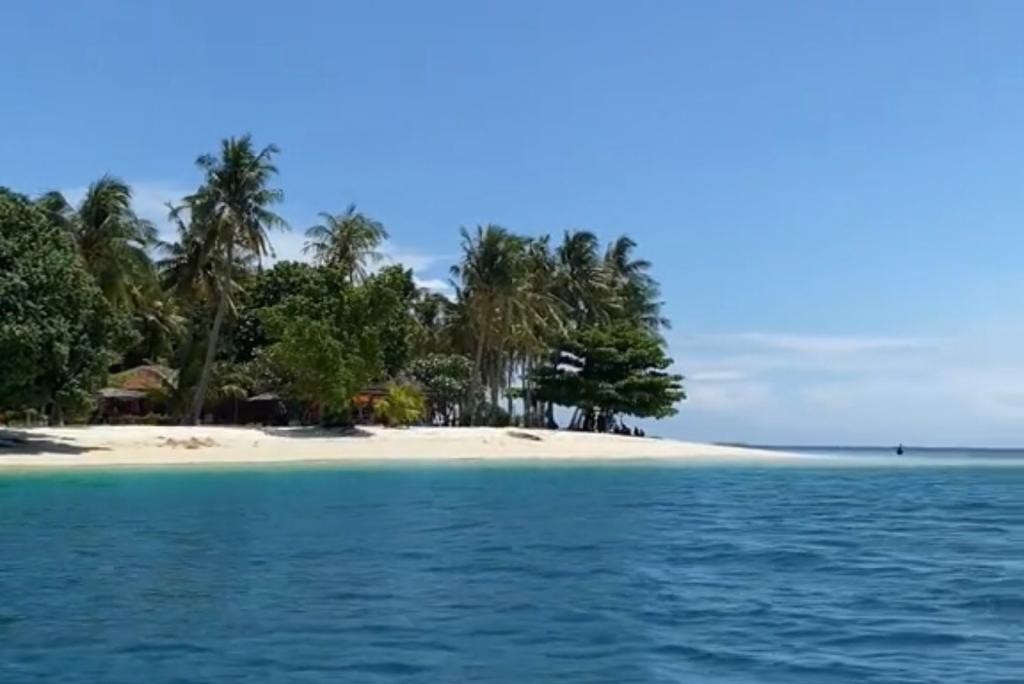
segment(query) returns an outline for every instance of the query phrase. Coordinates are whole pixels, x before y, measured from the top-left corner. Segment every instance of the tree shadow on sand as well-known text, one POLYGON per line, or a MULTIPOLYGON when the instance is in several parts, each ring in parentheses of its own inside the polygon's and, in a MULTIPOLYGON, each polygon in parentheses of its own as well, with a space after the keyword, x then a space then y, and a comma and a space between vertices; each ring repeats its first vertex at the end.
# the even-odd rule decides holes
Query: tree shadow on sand
POLYGON ((66 442, 43 433, 6 429, 0 429, 0 457, 45 454, 55 454, 78 455, 92 451, 108 451, 107 447, 93 446, 82 446, 66 442))

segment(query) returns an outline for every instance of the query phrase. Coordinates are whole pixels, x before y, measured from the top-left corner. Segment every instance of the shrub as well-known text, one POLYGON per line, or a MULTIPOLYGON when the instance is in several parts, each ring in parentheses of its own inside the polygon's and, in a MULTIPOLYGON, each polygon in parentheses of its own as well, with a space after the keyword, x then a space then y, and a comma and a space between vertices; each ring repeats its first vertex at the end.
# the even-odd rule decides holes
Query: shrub
POLYGON ((374 403, 374 413, 376 418, 385 425, 396 427, 407 426, 421 420, 425 412, 425 399, 422 393, 416 388, 410 385, 391 385, 386 396, 379 399, 374 403))

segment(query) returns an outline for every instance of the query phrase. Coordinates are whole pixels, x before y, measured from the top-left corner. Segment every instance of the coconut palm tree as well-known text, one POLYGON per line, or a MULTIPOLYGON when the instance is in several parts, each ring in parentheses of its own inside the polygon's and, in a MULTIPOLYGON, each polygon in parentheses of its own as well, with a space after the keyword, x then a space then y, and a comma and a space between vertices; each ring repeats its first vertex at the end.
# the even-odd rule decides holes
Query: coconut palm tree
POLYGON ((565 231, 562 242, 555 251, 559 273, 558 292, 569 309, 570 318, 578 325, 586 325, 605 321, 612 315, 615 305, 611 283, 598 251, 599 243, 597 237, 589 231, 565 231))
POLYGON ((471 423, 476 421, 476 400, 485 382, 485 360, 490 362, 492 397, 492 403, 496 403, 497 390, 494 385, 494 357, 504 341, 506 313, 514 304, 522 272, 524 239, 497 225, 478 226, 474 234, 461 228, 463 258, 451 270, 459 304, 463 310, 472 337, 474 369, 468 406, 471 423))
POLYGON ((155 273, 149 251, 156 243, 156 231, 152 223, 137 216, 132 207, 132 193, 130 187, 122 181, 110 175, 105 175, 90 185, 78 206, 73 208, 60 192, 48 192, 37 200, 37 204, 72 235, 86 266, 108 301, 115 306, 127 310, 135 309, 145 297, 144 291, 155 282, 155 273))
POLYGON ((491 405, 496 408, 501 390, 509 388, 527 357, 535 354, 560 331, 563 306, 554 290, 554 269, 546 241, 535 241, 513 234, 497 225, 477 227, 475 234, 462 230, 462 261, 452 269, 459 311, 454 315, 464 321, 464 333, 470 340, 470 353, 475 362, 468 408, 472 419, 476 418, 474 405, 483 387, 489 388, 491 405))
POLYGON ((608 246, 605 256, 604 263, 616 295, 625 315, 638 321, 653 330, 670 327, 670 321, 661 315, 662 303, 659 298, 660 293, 657 281, 650 275, 651 264, 648 260, 634 258, 633 254, 637 243, 630 237, 622 235, 608 246))
POLYGON ((568 321, 568 307, 559 295, 559 274, 557 262, 550 246, 550 235, 531 240, 527 247, 523 297, 524 310, 528 315, 521 317, 513 331, 513 348, 517 357, 522 385, 520 393, 522 398, 524 420, 527 426, 542 423, 542 416, 535 412, 531 374, 534 367, 541 363, 552 347, 564 334, 568 321))
POLYGON ((218 155, 203 155, 195 162, 205 174, 204 183, 197 192, 185 199, 192 221, 201 233, 195 239, 196 261, 194 265, 200 269, 212 260, 215 270, 217 303, 207 342, 204 361, 185 422, 195 424, 199 422, 208 386, 221 330, 235 285, 235 268, 239 257, 250 257, 259 261, 263 256, 272 254, 267 231, 275 227, 287 227, 285 221, 271 210, 272 206, 283 200, 283 191, 267 186, 278 171, 272 161, 278 150, 273 144, 256 151, 249 134, 241 137, 223 140, 218 155))
POLYGON ((342 213, 334 215, 326 212, 319 214, 323 222, 307 229, 306 234, 308 240, 304 248, 304 253, 311 254, 315 263, 341 269, 350 283, 364 280, 368 273, 368 264, 380 262, 384 256, 377 250, 389 236, 383 224, 357 211, 353 203, 342 213))

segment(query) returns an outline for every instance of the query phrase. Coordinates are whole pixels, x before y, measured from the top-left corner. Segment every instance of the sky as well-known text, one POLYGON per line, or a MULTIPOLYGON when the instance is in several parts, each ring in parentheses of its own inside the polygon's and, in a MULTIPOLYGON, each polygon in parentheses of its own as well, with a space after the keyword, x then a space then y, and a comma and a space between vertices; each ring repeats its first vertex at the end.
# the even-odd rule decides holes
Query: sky
POLYGON ((423 284, 443 289, 458 248, 458 227, 493 222, 528 235, 586 228, 609 240, 625 232, 635 238, 663 287, 670 349, 690 395, 676 416, 647 429, 670 437, 783 444, 1024 445, 1024 42, 1024 2, 593 2, 264 2, 40 2, 6 6, 0 28, 0 184, 31 194, 58 188, 73 198, 103 173, 114 173, 134 186, 138 212, 162 223, 164 203, 191 191, 201 179, 193 161, 228 136, 251 132, 258 144, 278 144, 282 211, 293 231, 272 237, 279 259, 300 257, 303 233, 321 211, 339 212, 353 202, 389 227, 391 257, 412 267, 423 284))

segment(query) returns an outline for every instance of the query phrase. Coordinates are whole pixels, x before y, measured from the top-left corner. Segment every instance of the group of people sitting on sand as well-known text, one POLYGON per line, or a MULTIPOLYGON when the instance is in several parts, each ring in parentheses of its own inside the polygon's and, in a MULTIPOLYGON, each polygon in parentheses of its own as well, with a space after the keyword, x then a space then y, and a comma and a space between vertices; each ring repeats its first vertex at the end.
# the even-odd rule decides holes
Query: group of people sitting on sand
POLYGON ((625 425, 625 423, 620 423, 612 428, 612 433, 620 435, 627 436, 644 437, 645 435, 644 431, 636 425, 632 429, 625 425))

